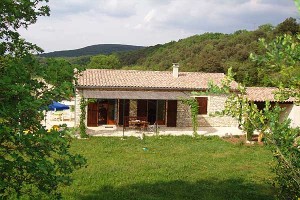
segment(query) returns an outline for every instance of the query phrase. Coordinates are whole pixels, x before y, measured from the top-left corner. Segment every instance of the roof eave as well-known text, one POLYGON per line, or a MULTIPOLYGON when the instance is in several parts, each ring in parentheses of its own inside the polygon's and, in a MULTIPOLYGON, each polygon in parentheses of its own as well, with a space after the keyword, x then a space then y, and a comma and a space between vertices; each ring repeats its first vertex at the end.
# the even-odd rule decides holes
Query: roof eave
POLYGON ((180 90, 178 91, 187 90, 191 91, 198 90, 207 90, 207 88, 183 88, 165 87, 133 87, 127 86, 129 87, 119 86, 120 87, 116 86, 85 86, 77 85, 76 88, 81 89, 124 89, 128 90, 129 89, 138 90, 142 89, 143 90, 180 90))
MULTIPOLYGON (((138 90, 167 90, 184 91, 205 91, 209 88, 184 88, 166 87, 135 87, 127 86, 129 87, 119 86, 89 86, 77 85, 76 88, 79 89, 124 89, 129 90, 127 89, 138 90)), ((230 90, 233 92, 237 92, 239 90, 235 88, 234 88, 230 90)))

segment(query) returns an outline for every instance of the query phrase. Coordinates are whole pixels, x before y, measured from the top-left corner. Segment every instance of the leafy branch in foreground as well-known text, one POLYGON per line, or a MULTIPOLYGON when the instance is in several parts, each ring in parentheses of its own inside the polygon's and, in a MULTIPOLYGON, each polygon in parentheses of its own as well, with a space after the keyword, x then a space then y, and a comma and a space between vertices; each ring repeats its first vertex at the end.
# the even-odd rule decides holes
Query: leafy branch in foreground
MULTIPOLYGON (((278 102, 273 106, 267 101, 263 110, 259 110, 255 104, 248 100, 245 88, 239 84, 237 92, 229 92, 225 89, 231 85, 226 82, 227 86, 223 89, 211 84, 214 91, 219 91, 228 95, 224 109, 221 114, 232 116, 239 120, 241 127, 247 132, 247 136, 255 130, 260 131, 265 137, 265 141, 272 151, 277 163, 274 169, 276 173, 276 185, 279 189, 277 194, 278 199, 296 199, 300 197, 300 131, 299 127, 293 129, 290 125, 290 119, 281 119, 281 114, 283 110, 280 107, 278 102)), ((299 99, 300 92, 299 88, 289 93, 289 91, 294 89, 299 83, 299 74, 295 72, 291 78, 292 73, 281 73, 285 71, 293 71, 298 65, 292 66, 284 62, 293 63, 289 54, 280 54, 280 57, 276 56, 281 50, 276 49, 278 46, 287 48, 299 45, 291 42, 290 45, 285 46, 287 40, 292 39, 286 35, 281 38, 276 40, 271 43, 277 45, 267 45, 267 56, 256 56, 252 55, 252 58, 256 58, 256 61, 263 63, 267 68, 275 62, 275 60, 282 64, 278 66, 282 69, 278 72, 285 78, 280 79, 284 82, 279 83, 282 90, 275 94, 276 99, 283 100, 291 97, 295 97, 295 104, 299 99), (289 88, 282 88, 282 86, 289 86, 289 88)), ((230 80, 232 75, 229 72, 229 77, 226 79, 230 80)), ((300 52, 299 50, 298 59, 300 56, 300 52)))
POLYGON ((86 161, 82 156, 70 154, 69 150, 71 139, 66 132, 66 127, 59 130, 53 130, 49 131, 45 130, 41 123, 45 106, 51 102, 53 96, 57 95, 56 87, 49 89, 46 83, 35 77, 37 76, 36 70, 38 67, 38 62, 31 57, 18 58, 6 56, 1 58, 0 76, 0 117, 0 174, 1 178, 0 183, 0 197, 5 199, 7 198, 18 199, 22 198, 33 199, 54 199, 61 198, 60 194, 57 189, 61 185, 69 185, 71 182, 70 174, 76 169, 85 165, 86 161))
POLYGON ((29 25, 36 23, 38 16, 50 16, 50 7, 46 4, 49 0, 33 0, 29 1, 17 0, 6 0, 0 2, 0 55, 9 54, 20 56, 25 53, 39 52, 43 50, 35 45, 24 40, 25 39, 20 38, 20 34, 18 33, 18 29, 22 27, 27 29, 29 25))
MULTIPOLYGON (((296 199, 300 197, 300 131, 299 127, 293 129, 290 125, 291 121, 288 119, 280 120, 280 114, 282 110, 278 105, 271 109, 265 109, 264 116, 266 120, 264 124, 266 136, 266 141, 270 146, 277 161, 277 165, 275 168, 276 176, 276 182, 279 188, 278 199, 296 199)), ((279 79, 273 79, 278 86, 280 91, 275 94, 275 99, 282 101, 288 99, 293 100, 295 104, 299 103, 300 95, 300 77, 299 68, 300 64, 299 60, 300 54, 300 35, 297 35, 295 39, 289 35, 285 35, 278 37, 273 41, 267 45, 262 39, 261 41, 266 50, 266 55, 251 55, 252 60, 258 63, 261 67, 261 71, 268 72, 268 70, 275 67, 278 71, 274 74, 278 74, 279 79)))
POLYGON ((267 86, 269 84, 279 86, 280 92, 276 96, 277 99, 284 100, 288 99, 290 97, 295 97, 298 102, 300 101, 300 34, 293 37, 290 35, 284 34, 286 35, 276 37, 276 39, 269 43, 266 43, 264 39, 260 39, 261 46, 265 48, 266 52, 264 55, 251 54, 250 59, 259 67, 259 71, 258 76, 264 81, 267 86))
POLYGON ((66 97, 66 93, 64 93, 56 86, 48 84, 44 77, 45 72, 31 53, 42 50, 40 48, 22 39, 17 31, 21 27, 26 28, 31 24, 36 22, 38 16, 42 16, 49 15, 49 9, 47 5, 43 5, 49 0, 20 1, 22 0, 6 0, 0 2, 0 116, 0 199, 61 199, 61 195, 57 188, 62 185, 69 185, 72 181, 70 175, 75 169, 85 166, 86 160, 81 156, 77 154, 73 155, 69 150, 71 139, 66 132, 66 128, 62 127, 58 130, 47 130, 41 125, 41 121, 44 117, 43 112, 52 101, 53 99, 66 97))
POLYGON ((250 140, 254 130, 256 130, 263 134, 265 138, 265 142, 273 152, 274 157, 277 161, 277 164, 274 169, 276 173, 276 185, 279 189, 278 196, 279 199, 295 199, 300 197, 300 189, 299 191, 300 183, 300 128, 291 128, 289 119, 281 119, 281 114, 283 110, 280 107, 278 103, 273 106, 271 106, 270 102, 266 102, 264 110, 259 110, 253 102, 249 101, 244 87, 240 85, 238 92, 233 92, 227 93, 228 97, 225 104, 225 108, 220 115, 227 115, 238 119, 242 128, 247 134, 247 139, 250 140))

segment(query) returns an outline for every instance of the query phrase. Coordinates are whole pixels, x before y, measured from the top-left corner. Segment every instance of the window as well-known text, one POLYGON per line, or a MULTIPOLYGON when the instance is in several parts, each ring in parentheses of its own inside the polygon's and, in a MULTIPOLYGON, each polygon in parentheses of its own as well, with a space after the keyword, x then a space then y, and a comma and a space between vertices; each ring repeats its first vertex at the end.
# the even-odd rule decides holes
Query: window
POLYGON ((202 115, 206 115, 207 113, 207 107, 208 97, 196 97, 196 99, 198 103, 198 114, 202 115))

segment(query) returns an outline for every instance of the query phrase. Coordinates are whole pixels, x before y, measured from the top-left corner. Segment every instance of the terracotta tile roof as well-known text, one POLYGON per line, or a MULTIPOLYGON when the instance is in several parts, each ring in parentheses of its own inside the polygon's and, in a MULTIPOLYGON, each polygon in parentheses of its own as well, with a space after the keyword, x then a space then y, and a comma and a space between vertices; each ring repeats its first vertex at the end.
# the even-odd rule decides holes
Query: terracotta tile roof
MULTIPOLYGON (((274 102, 279 101, 274 98, 274 95, 278 90, 279 92, 278 88, 272 87, 247 87, 246 89, 246 93, 249 100, 254 101, 262 102, 263 101, 269 101, 274 102)), ((294 100, 291 98, 285 101, 283 102, 291 102, 294 100)))
MULTIPOLYGON (((226 76, 222 73, 214 73, 192 72, 179 72, 179 77, 174 78, 171 71, 150 71, 128 70, 120 70, 98 69, 87 69, 79 76, 78 81, 77 87, 84 87, 107 88, 111 87, 124 88, 148 88, 155 89, 153 88, 166 89, 206 89, 210 80, 216 84, 220 85, 222 79, 226 76)), ((234 90, 237 86, 237 82, 231 85, 234 90)))

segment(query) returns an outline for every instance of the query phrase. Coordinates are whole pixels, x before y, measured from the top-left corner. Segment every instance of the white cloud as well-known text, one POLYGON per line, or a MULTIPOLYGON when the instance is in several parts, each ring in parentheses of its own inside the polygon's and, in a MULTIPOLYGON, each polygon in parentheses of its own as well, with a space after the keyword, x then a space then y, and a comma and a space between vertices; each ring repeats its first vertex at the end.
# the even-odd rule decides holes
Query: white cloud
POLYGON ((144 17, 144 21, 146 22, 150 22, 153 18, 155 15, 156 14, 154 9, 152 9, 152 10, 148 12, 148 14, 144 17))
POLYGON ((252 29, 260 25, 268 23, 275 25, 281 22, 288 17, 294 17, 299 16, 292 0, 209 0, 205 1, 193 0, 87 0, 51 0, 49 4, 51 9, 51 15, 49 18, 41 17, 35 25, 30 26, 28 30, 21 30, 21 34, 27 39, 48 51, 79 48, 89 45, 105 43, 115 43, 141 45, 154 45, 158 43, 164 43, 204 32, 222 32, 226 33, 233 32, 240 29, 252 29))
POLYGON ((116 17, 129 17, 135 14, 136 12, 135 7, 136 9, 136 2, 131 0, 124 1, 114 0, 107 0, 105 1, 104 1, 100 4, 98 4, 99 11, 101 11, 109 16, 116 17))
POLYGON ((263 2, 259 0, 246 0, 242 1, 238 0, 229 1, 221 0, 205 1, 191 0, 187 1, 175 0, 166 5, 162 5, 156 9, 155 16, 150 11, 146 19, 152 19, 146 21, 152 26, 157 28, 158 27, 162 29, 167 28, 173 28, 185 30, 189 30, 196 33, 208 31, 219 32, 232 32, 239 29, 246 29, 253 28, 253 24, 272 23, 275 25, 290 16, 297 16, 296 8, 294 8, 293 2, 282 1, 275 1, 280 2, 278 5, 269 3, 266 1, 263 2))

